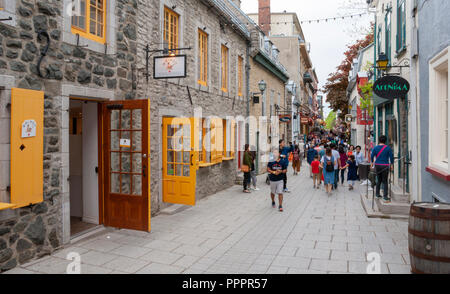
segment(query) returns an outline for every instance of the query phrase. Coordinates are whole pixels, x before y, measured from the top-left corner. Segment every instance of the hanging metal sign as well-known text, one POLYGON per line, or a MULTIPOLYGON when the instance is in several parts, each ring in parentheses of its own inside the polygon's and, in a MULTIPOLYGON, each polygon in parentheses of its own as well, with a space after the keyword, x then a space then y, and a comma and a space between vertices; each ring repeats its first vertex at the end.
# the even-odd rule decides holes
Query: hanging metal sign
POLYGON ((391 100, 405 97, 408 93, 410 89, 410 85, 408 81, 401 77, 397 76, 385 76, 375 81, 373 86, 373 90, 376 95, 382 98, 391 100))
POLYGON ((279 118, 280 122, 283 123, 289 123, 291 120, 291 115, 280 115, 279 118))
POLYGON ((160 56, 154 57, 154 79, 160 79, 181 78, 186 78, 186 55, 176 55, 174 56, 160 56))

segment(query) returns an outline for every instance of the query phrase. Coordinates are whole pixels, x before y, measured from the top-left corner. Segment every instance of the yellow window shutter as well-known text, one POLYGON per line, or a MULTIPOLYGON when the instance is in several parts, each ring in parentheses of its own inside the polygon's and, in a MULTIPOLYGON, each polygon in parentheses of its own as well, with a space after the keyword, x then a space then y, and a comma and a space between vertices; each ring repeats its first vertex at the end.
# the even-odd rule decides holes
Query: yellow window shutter
POLYGON ((223 144, 224 146, 223 139, 223 124, 222 119, 218 118, 216 120, 216 141, 217 153, 216 162, 221 162, 223 158, 223 144))
POLYGON ((216 161, 216 129, 215 127, 216 123, 214 119, 211 119, 210 122, 210 147, 211 159, 211 163, 215 163, 216 161))
POLYGON ((24 89, 13 88, 11 91, 11 204, 18 208, 43 202, 43 142, 44 103, 44 92, 24 89))

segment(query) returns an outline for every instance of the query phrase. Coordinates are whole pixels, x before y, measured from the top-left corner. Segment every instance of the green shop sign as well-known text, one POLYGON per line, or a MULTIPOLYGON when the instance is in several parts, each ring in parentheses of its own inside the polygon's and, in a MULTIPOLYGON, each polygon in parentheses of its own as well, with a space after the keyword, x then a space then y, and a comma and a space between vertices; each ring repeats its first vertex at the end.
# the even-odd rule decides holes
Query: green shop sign
POLYGON ((373 88, 373 92, 379 97, 391 100, 406 97, 410 89, 410 85, 408 81, 401 77, 397 76, 385 76, 375 81, 373 88))

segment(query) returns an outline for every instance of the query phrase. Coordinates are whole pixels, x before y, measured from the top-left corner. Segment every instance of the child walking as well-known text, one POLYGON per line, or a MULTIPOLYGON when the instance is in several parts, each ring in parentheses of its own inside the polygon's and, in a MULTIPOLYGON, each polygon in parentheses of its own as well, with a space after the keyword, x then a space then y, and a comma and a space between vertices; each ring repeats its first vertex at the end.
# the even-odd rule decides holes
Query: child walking
POLYGON ((355 183, 357 180, 357 169, 356 160, 354 155, 351 155, 348 160, 346 165, 341 168, 341 170, 344 169, 348 168, 348 175, 347 179, 349 186, 349 190, 353 190, 354 188, 355 183))
POLYGON ((312 171, 313 177, 314 188, 320 189, 321 176, 319 166, 320 166, 319 155, 317 155, 311 164, 312 171))

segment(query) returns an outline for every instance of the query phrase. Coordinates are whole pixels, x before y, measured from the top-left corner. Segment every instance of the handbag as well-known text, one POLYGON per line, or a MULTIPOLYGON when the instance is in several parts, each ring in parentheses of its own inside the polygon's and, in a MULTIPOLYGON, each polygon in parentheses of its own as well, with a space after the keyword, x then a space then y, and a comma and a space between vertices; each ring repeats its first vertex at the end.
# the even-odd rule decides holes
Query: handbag
POLYGON ((241 167, 241 171, 245 173, 251 172, 250 171, 250 167, 247 165, 242 165, 241 167))
POLYGON ((290 153, 289 156, 289 158, 288 158, 291 163, 293 160, 293 153, 290 153))

